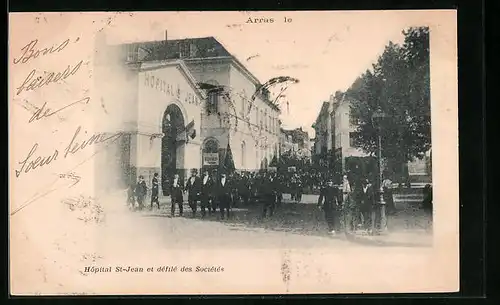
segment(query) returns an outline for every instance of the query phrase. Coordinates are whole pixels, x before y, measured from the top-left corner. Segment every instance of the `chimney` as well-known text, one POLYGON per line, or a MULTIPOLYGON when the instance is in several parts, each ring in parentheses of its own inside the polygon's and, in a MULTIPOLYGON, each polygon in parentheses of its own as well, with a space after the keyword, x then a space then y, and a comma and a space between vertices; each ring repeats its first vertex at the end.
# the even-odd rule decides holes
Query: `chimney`
POLYGON ((105 30, 103 30, 95 34, 94 40, 95 38, 95 55, 94 59, 97 64, 101 63, 105 61, 106 48, 107 44, 107 39, 106 35, 105 30))
POLYGON ((165 38, 164 36, 166 42, 167 40, 168 42, 168 30, 165 30, 165 38))

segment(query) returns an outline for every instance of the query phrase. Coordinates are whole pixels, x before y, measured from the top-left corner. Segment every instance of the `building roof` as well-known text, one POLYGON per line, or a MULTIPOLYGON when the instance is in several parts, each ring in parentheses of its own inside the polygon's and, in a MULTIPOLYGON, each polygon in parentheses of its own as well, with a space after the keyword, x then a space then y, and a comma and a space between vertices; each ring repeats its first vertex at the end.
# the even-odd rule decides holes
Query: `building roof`
POLYGON ((135 47, 147 50, 148 54, 143 60, 148 61, 171 59, 180 59, 182 54, 181 51, 186 51, 182 58, 209 58, 225 56, 231 56, 227 49, 213 37, 203 37, 199 38, 190 38, 170 40, 154 41, 145 41, 121 44, 121 46, 136 48, 135 47), (188 48, 185 50, 182 48, 188 48))
POLYGON ((316 124, 317 125, 319 122, 321 118, 324 114, 328 112, 329 104, 331 103, 327 102, 323 102, 322 106, 318 115, 316 119, 314 124, 312 126, 314 129, 316 124))
MULTIPOLYGON (((143 62, 173 60, 182 60, 189 64, 194 64, 204 62, 211 62, 218 61, 227 62, 231 64, 250 80, 256 88, 257 93, 263 84, 233 55, 214 37, 202 37, 200 38, 190 38, 159 41, 147 41, 128 43, 111 46, 135 51, 141 54, 136 60, 143 62)), ((259 93, 256 95, 277 112, 281 112, 278 106, 271 102, 265 95, 259 93)))

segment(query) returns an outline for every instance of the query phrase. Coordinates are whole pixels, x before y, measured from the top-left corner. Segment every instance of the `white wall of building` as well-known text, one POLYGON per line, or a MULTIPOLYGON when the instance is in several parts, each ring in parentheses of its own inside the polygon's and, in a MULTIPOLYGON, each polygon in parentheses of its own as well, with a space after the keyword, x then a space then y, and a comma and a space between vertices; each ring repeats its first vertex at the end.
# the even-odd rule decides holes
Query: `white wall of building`
POLYGON ((345 100, 339 104, 337 108, 334 112, 335 136, 335 149, 342 148, 342 154, 343 158, 351 156, 358 157, 363 157, 368 155, 362 151, 363 150, 351 146, 350 139, 350 133, 356 131, 356 125, 351 124, 350 117, 350 103, 345 100))
POLYGON ((193 121, 197 136, 195 139, 191 139, 179 149, 184 149, 184 158, 183 162, 179 159, 178 168, 186 169, 195 168, 200 168, 201 160, 200 140, 201 112, 202 101, 197 94, 178 65, 172 65, 155 69, 149 70, 150 65, 143 65, 144 71, 139 73, 138 78, 138 93, 139 101, 135 110, 138 114, 137 156, 135 165, 139 168, 161 168, 161 137, 150 137, 154 134, 161 134, 164 113, 169 105, 174 104, 180 108, 184 119, 184 126, 193 121))
POLYGON ((226 62, 215 62, 211 61, 199 62, 186 61, 186 65, 187 65, 191 73, 195 78, 199 82, 207 83, 211 83, 215 80, 219 85, 229 86, 229 64, 226 62))
POLYGON ((278 112, 272 108, 259 97, 255 98, 254 102, 250 104, 250 100, 256 89, 254 83, 238 69, 233 65, 231 65, 230 72, 230 87, 232 91, 231 97, 234 102, 234 109, 238 122, 236 129, 233 128, 231 135, 231 146, 236 168, 256 169, 260 167, 261 162, 265 157, 269 163, 275 154, 279 149, 279 133, 278 112), (247 152, 241 151, 244 146, 247 152), (262 128, 260 128, 262 122, 262 128))

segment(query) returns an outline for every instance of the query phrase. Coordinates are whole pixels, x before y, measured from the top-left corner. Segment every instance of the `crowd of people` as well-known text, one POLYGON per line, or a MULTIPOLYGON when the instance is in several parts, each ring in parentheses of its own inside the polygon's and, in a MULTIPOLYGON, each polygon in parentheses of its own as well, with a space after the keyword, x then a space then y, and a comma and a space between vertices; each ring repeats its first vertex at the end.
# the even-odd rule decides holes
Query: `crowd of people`
MULTIPOLYGON (((392 181, 386 177, 383 181, 380 188, 376 187, 373 181, 364 177, 354 177, 344 173, 340 183, 335 183, 335 177, 327 173, 278 172, 272 171, 221 173, 216 173, 205 170, 198 176, 198 170, 193 169, 186 182, 177 174, 165 184, 167 188, 166 192, 171 198, 170 212, 173 218, 176 214, 177 208, 179 217, 183 215, 184 194, 187 193, 187 202, 193 218, 197 216, 198 208, 202 218, 208 215, 215 215, 219 209, 220 219, 227 219, 234 207, 260 204, 263 218, 273 216, 276 207, 282 204, 284 192, 291 195, 291 204, 301 202, 303 191, 319 193, 318 205, 324 212, 327 225, 330 233, 334 234, 338 231, 350 232, 361 228, 371 233, 376 232, 381 227, 380 198, 381 193, 388 214, 394 213, 395 209, 392 191, 392 181)), ((139 176, 139 180, 135 185, 131 185, 128 192, 128 203, 135 209, 142 210, 146 205, 145 201, 150 189, 150 210, 156 206, 160 208, 159 194, 160 182, 158 176, 155 172, 149 188, 143 176, 139 176)), ((432 205, 432 198, 427 195, 424 200, 432 205)), ((427 187, 424 191, 431 196, 432 192, 427 187)))

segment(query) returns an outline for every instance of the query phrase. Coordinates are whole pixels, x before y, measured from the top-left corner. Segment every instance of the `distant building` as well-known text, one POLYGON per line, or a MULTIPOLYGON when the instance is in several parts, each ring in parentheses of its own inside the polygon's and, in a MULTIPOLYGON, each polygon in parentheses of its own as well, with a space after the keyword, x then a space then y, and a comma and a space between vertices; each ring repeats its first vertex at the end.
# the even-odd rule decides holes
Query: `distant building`
MULTIPOLYGON (((327 165, 339 172, 343 172, 351 170, 361 164, 361 159, 365 159, 370 156, 355 145, 354 141, 356 137, 358 122, 351 112, 352 101, 344 94, 338 92, 334 95, 331 95, 329 100, 324 102, 313 127, 316 133, 314 140, 314 145, 313 154, 316 158, 316 162, 323 166, 327 165)), ((410 177, 421 177, 413 180, 420 181, 428 181, 431 174, 430 155, 430 151, 423 160, 415 160, 407 163, 410 177)), ((374 169, 373 158, 371 161, 371 172, 374 169)))
POLYGON ((311 158, 311 149, 309 136, 307 132, 302 129, 302 127, 291 130, 281 129, 280 142, 280 155, 288 151, 297 156, 303 158, 311 158))
POLYGON ((321 109, 314 124, 311 126, 315 129, 314 147, 314 151, 313 155, 316 156, 324 155, 333 148, 333 143, 332 124, 332 120, 331 116, 332 104, 329 100, 328 102, 323 102, 321 109))
POLYGON ((296 155, 298 151, 298 144, 293 142, 293 140, 292 136, 288 134, 283 132, 283 130, 281 130, 280 139, 280 148, 279 155, 281 156, 286 153, 289 153, 293 155, 296 155))
POLYGON ((340 156, 342 163, 342 170, 346 171, 346 158, 351 157, 367 157, 368 155, 360 149, 356 147, 354 141, 357 131, 356 131, 358 124, 355 117, 352 116, 351 111, 351 102, 344 94, 335 96, 331 99, 332 103, 332 110, 331 114, 332 118, 333 148, 336 155, 340 156))

